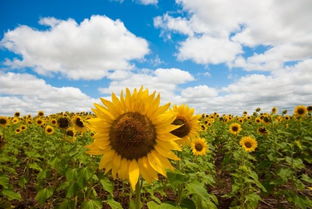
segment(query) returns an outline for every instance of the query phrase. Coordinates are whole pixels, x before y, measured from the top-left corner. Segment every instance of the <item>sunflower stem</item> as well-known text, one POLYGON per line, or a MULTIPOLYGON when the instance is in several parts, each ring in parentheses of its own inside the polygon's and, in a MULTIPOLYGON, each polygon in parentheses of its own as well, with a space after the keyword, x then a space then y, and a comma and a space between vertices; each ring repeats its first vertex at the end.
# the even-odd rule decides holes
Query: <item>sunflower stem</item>
POLYGON ((142 181, 144 181, 140 178, 136 185, 135 192, 134 190, 135 194, 135 209, 141 209, 141 191, 143 183, 142 181))

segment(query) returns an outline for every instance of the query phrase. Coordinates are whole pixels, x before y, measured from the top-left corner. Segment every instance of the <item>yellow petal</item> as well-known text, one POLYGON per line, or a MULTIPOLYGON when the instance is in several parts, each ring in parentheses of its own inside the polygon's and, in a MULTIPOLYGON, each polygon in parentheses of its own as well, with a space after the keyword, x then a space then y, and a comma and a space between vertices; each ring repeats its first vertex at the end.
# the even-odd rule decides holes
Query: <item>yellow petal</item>
POLYGON ((161 146, 160 147, 158 143, 155 147, 156 151, 163 156, 170 159, 176 160, 180 160, 181 159, 177 157, 174 153, 167 149, 161 146))
POLYGON ((162 168, 162 163, 161 163, 159 158, 158 157, 156 153, 155 155, 155 151, 153 151, 149 153, 147 157, 148 157, 148 161, 152 168, 156 171, 164 176, 166 176, 166 173, 163 167, 162 168))
POLYGON ((133 192, 135 189, 135 187, 138 181, 140 172, 139 169, 138 165, 136 160, 132 160, 130 163, 129 168, 129 178, 130 184, 132 188, 133 192))

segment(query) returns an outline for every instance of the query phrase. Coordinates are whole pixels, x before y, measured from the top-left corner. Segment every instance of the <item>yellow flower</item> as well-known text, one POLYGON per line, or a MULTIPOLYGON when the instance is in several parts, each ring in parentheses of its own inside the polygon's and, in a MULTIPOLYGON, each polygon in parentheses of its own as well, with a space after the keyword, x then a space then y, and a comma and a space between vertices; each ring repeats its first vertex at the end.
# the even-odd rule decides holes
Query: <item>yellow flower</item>
POLYGON ((230 133, 231 133, 235 135, 237 135, 241 130, 242 129, 240 124, 236 123, 232 123, 229 128, 230 133))
POLYGON ((277 107, 273 107, 272 110, 272 114, 276 114, 278 110, 277 107))
POLYGON ((92 109, 96 116, 88 121, 91 131, 95 131, 94 141, 91 145, 85 146, 89 149, 88 153, 95 155, 103 155, 100 162, 100 169, 104 168, 106 173, 111 171, 113 178, 128 179, 133 190, 134 190, 140 175, 149 183, 158 179, 158 172, 166 177, 166 169, 174 169, 168 159, 180 160, 171 150, 182 150, 176 142, 179 138, 169 133, 178 127, 172 124, 175 118, 173 115, 166 112, 170 104, 160 106, 160 95, 155 93, 149 94, 148 90, 142 87, 138 90, 135 88, 132 94, 128 88, 125 95, 122 91, 119 99, 113 92, 111 101, 101 98, 104 106, 95 104, 96 109, 92 109))
POLYGON ((194 155, 198 156, 199 155, 205 155, 207 151, 208 146, 205 140, 201 138, 197 137, 193 139, 191 144, 191 148, 194 155))
POLYGON ((12 123, 15 124, 17 124, 19 122, 19 118, 15 117, 12 119, 12 123))
POLYGON ((19 128, 17 128, 15 131, 16 134, 19 134, 23 131, 19 128))
POLYGON ((6 126, 8 123, 8 118, 4 116, 0 116, 0 126, 2 127, 6 127, 6 126))
POLYGON ((244 149, 247 152, 251 152, 255 150, 257 146, 257 142, 255 138, 254 140, 254 138, 249 136, 244 136, 246 137, 242 137, 239 143, 240 143, 240 144, 244 149))
POLYGON ((43 117, 44 116, 44 112, 42 111, 38 111, 38 115, 39 117, 43 117))
POLYGON ((170 132, 174 135, 180 138, 182 138, 176 142, 182 145, 186 145, 190 144, 192 136, 193 137, 195 137, 200 129, 199 123, 198 121, 200 117, 200 115, 194 115, 194 109, 190 108, 186 105, 182 105, 178 106, 176 104, 170 112, 174 115, 175 115, 175 119, 172 124, 175 125, 180 125, 180 127, 170 132))
POLYGON ((49 135, 52 135, 54 132, 54 128, 52 126, 48 125, 45 127, 45 133, 49 135))
POLYGON ((72 122, 74 125, 76 130, 82 132, 85 130, 86 130, 86 128, 85 124, 83 120, 80 116, 77 115, 73 117, 72 122))
POLYGON ((296 106, 294 110, 294 115, 296 116, 300 116, 298 117, 302 116, 305 116, 308 112, 307 107, 302 105, 297 105, 299 106, 296 106))

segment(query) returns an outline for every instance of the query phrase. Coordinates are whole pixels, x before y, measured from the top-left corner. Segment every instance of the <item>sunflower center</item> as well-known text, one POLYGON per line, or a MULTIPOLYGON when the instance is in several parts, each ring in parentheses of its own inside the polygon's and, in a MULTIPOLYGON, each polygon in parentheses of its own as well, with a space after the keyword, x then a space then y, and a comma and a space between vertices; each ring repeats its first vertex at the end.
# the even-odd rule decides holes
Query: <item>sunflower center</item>
POLYGON ((68 130, 66 133, 67 135, 73 137, 74 136, 74 132, 72 130, 68 130))
POLYGON ((245 142, 245 147, 250 148, 252 147, 252 144, 249 142, 245 142))
POLYGON ((6 124, 7 121, 5 119, 1 118, 0 120, 0 124, 6 124))
POLYGON ((232 131, 237 132, 238 131, 238 127, 237 126, 233 126, 232 129, 232 131))
POLYGON ((303 113, 305 112, 303 108, 299 108, 297 111, 299 115, 305 114, 303 113))
POLYGON ((151 122, 147 117, 136 112, 129 112, 119 116, 113 123, 110 130, 109 137, 110 143, 113 149, 122 157, 130 160, 134 159, 138 159, 145 156, 153 149, 156 142, 156 131, 154 126, 151 122))
POLYGON ((48 133, 52 132, 52 130, 53 129, 49 128, 47 130, 48 133))
POLYGON ((60 128, 68 128, 69 124, 69 122, 67 118, 59 118, 58 121, 57 121, 60 128))
POLYGON ((266 133, 266 129, 264 127, 260 127, 259 130, 260 133, 266 133))
POLYGON ((196 143, 195 148, 197 151, 201 151, 203 148, 202 144, 198 143, 196 143))
POLYGON ((84 126, 84 125, 80 118, 77 118, 76 121, 76 125, 79 127, 83 128, 84 126))
POLYGON ((172 134, 181 138, 182 138, 189 134, 190 130, 190 126, 187 122, 183 117, 179 117, 179 116, 174 120, 173 124, 176 125, 182 125, 182 126, 170 132, 172 133, 172 134))

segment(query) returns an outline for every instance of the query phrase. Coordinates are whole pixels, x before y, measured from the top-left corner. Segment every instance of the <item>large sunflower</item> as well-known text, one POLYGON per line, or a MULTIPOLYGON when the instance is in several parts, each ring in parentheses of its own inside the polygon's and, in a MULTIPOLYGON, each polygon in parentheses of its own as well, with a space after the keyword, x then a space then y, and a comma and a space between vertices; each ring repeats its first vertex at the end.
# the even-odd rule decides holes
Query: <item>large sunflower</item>
POLYGON ((180 127, 170 132, 174 135, 182 139, 176 141, 180 144, 185 145, 190 144, 191 140, 191 138, 196 136, 198 133, 200 129, 199 121, 200 115, 194 115, 194 109, 190 108, 186 105, 182 105, 178 106, 176 104, 170 112, 175 116, 175 119, 172 124, 176 125, 180 125, 180 127))
POLYGON ((207 144, 205 140, 201 138, 197 137, 192 140, 191 147, 192 151, 195 156, 201 155, 205 155, 206 154, 208 145, 207 144))
POLYGON ((244 149, 247 152, 251 152, 255 150, 257 146, 257 142, 255 138, 254 140, 254 138, 249 136, 244 136, 246 137, 242 137, 239 143, 240 143, 240 144, 244 149))
POLYGON ((166 169, 174 169, 168 159, 180 160, 171 150, 182 150, 176 142, 179 138, 170 133, 178 127, 172 124, 175 118, 172 114, 169 114, 165 111, 169 108, 170 104, 160 106, 160 95, 155 92, 150 95, 147 89, 140 88, 140 90, 134 89, 132 95, 128 88, 125 95, 122 91, 119 99, 113 92, 112 97, 112 102, 102 98, 101 100, 105 106, 95 104, 96 109, 92 109, 97 116, 89 121, 90 130, 95 132, 93 143, 87 146, 89 154, 98 155, 103 155, 100 162, 100 168, 105 168, 105 174, 111 170, 114 178, 119 178, 129 180, 133 191, 140 175, 149 183, 158 178, 158 172, 166 177, 166 169))

